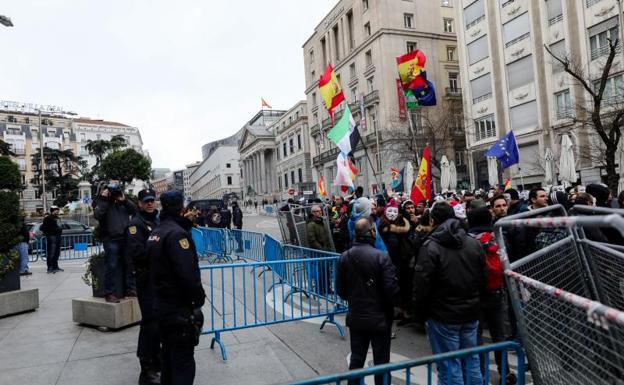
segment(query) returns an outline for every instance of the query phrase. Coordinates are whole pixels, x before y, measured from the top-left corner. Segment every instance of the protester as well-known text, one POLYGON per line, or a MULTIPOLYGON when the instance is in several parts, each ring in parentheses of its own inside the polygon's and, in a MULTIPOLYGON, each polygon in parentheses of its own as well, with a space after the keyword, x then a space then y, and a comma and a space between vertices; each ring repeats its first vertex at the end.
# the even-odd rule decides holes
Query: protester
POLYGON ((55 273, 65 271, 59 267, 58 262, 61 247, 62 237, 62 228, 59 226, 58 221, 60 213, 60 209, 56 206, 50 206, 50 214, 45 216, 40 229, 46 238, 46 255, 47 273, 55 273))
MULTIPOLYGON (((362 197, 353 201, 353 204, 351 212, 351 216, 348 223, 349 237, 350 240, 354 240, 355 236, 355 223, 358 219, 365 218, 369 219, 369 221, 377 227, 376 218, 372 214, 373 207, 372 202, 369 198, 362 197)), ((383 252, 387 252, 387 248, 380 235, 379 232, 375 232, 376 236, 375 247, 383 252)))
POLYGON ((184 195, 175 189, 162 193, 160 199, 162 205, 161 222, 152 232, 147 242, 147 255, 153 266, 151 277, 155 290, 154 311, 158 320, 162 347, 162 362, 161 385, 190 385, 194 383, 195 371, 194 348, 199 343, 203 322, 203 316, 201 309, 205 301, 205 295, 200 277, 196 248, 190 233, 192 226, 191 221, 182 216, 184 195))
MULTIPOLYGON (((308 242, 308 246, 312 249, 330 252, 333 251, 329 233, 324 223, 322 207, 317 204, 312 206, 311 211, 311 217, 306 226, 308 242)), ((318 270, 318 276, 316 277, 317 289, 319 295, 324 295, 329 292, 331 285, 331 266, 326 262, 322 261, 315 264, 318 270)))
POLYGON ((497 195, 491 199, 490 204, 491 209, 491 213, 495 222, 504 217, 507 216, 508 210, 508 205, 507 201, 503 195, 497 195))
POLYGON ((20 221, 21 223, 19 235, 19 243, 15 246, 20 258, 19 273, 22 277, 23 276, 31 275, 32 273, 29 269, 28 265, 29 259, 29 253, 28 253, 30 237, 30 232, 23 216, 20 221))
POLYGON ((518 191, 514 189, 508 189, 506 192, 510 198, 509 206, 507 211, 507 215, 514 215, 520 213, 525 212, 529 210, 528 205, 524 201, 520 199, 520 196, 518 191))
MULTIPOLYGON (((479 242, 473 238, 469 237, 461 227, 452 207, 447 202, 438 202, 432 208, 430 214, 433 230, 420 249, 415 269, 414 284, 414 316, 426 320, 427 332, 433 353, 438 354, 477 346, 477 332, 478 326, 480 293, 486 286, 485 254, 479 242)), ((441 363, 438 367, 439 384, 464 384, 463 373, 467 375, 466 384, 475 385, 482 385, 482 377, 479 362, 479 358, 477 354, 467 357, 464 361, 454 360, 441 363)))
POLYGON ((548 203, 548 196, 545 191, 542 187, 538 187, 531 190, 530 189, 529 196, 530 205, 529 209, 532 210, 547 207, 548 203))
POLYGON ((125 295, 129 297, 136 296, 135 282, 132 272, 131 262, 127 259, 125 234, 131 217, 136 213, 136 208, 125 196, 119 184, 115 181, 111 181, 101 193, 96 202, 94 216, 98 220, 105 253, 106 272, 104 282, 105 298, 106 302, 118 303, 119 299, 116 294, 121 289, 125 290, 125 295), (115 288, 115 279, 118 269, 123 269, 123 275, 125 279, 125 288, 115 288))
MULTIPOLYGON (((351 356, 349 366, 349 370, 363 368, 369 346, 372 345, 373 353, 373 361, 376 366, 390 361, 391 332, 393 313, 393 301, 398 293, 398 286, 394 267, 386 253, 382 252, 374 247, 377 236, 376 228, 366 216, 357 220, 355 224, 355 239, 353 247, 342 254, 337 266, 337 277, 336 282, 338 295, 349 303, 346 322, 350 332, 351 356)), ((375 384, 380 385, 384 384, 383 376, 377 375, 375 379, 375 384)), ((355 385, 360 384, 360 380, 349 380, 348 385, 355 385)))
POLYGON ((126 235, 126 252, 133 265, 136 283, 138 300, 141 311, 141 318, 137 349, 137 356, 140 362, 141 370, 139 378, 139 385, 147 385, 160 384, 161 358, 160 338, 158 324, 153 308, 154 302, 154 289, 150 282, 151 268, 147 253, 147 241, 151 231, 159 225, 158 212, 155 208, 156 191, 149 189, 143 189, 138 194, 138 201, 139 211, 129 223, 126 235))

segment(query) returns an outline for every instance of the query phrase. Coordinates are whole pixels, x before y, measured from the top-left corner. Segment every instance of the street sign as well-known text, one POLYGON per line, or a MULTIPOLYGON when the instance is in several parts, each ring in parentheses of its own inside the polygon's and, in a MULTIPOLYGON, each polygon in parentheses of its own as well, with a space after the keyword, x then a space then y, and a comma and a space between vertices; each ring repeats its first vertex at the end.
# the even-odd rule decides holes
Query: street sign
POLYGON ((304 193, 302 194, 307 195, 313 195, 313 191, 307 190, 302 192, 304 193))
POLYGON ((293 195, 295 194, 295 189, 291 188, 288 190, 288 194, 292 196, 293 195))

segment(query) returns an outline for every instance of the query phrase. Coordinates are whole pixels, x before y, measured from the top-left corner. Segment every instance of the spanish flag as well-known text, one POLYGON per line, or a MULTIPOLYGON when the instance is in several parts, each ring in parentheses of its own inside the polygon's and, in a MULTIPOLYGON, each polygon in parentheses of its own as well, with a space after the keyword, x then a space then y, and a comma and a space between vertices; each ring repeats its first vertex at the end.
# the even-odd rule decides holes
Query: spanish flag
POLYGON ((410 89, 412 90, 422 88, 427 86, 426 79, 421 75, 424 70, 426 59, 425 55, 421 50, 416 50, 396 58, 399 75, 403 89, 410 89))
POLYGON ((319 82, 319 88, 321 96, 327 109, 333 118, 333 109, 346 99, 344 95, 335 73, 331 65, 328 65, 326 71, 321 76, 319 82))
POLYGON ((504 191, 506 191, 512 189, 512 185, 510 180, 508 177, 505 181, 504 186, 504 191))
POLYGON ((319 193, 321 196, 322 197, 327 197, 327 193, 324 186, 324 177, 321 175, 318 182, 318 187, 319 193))
POLYGON ((421 201, 426 200, 426 201, 430 200, 432 196, 431 187, 431 179, 430 156, 430 151, 428 146, 426 146, 423 152, 423 156, 421 162, 418 174, 410 195, 410 199, 416 204, 421 201))
POLYGON ((272 106, 267 103, 262 97, 261 100, 262 108, 267 107, 265 108, 272 109, 272 106))

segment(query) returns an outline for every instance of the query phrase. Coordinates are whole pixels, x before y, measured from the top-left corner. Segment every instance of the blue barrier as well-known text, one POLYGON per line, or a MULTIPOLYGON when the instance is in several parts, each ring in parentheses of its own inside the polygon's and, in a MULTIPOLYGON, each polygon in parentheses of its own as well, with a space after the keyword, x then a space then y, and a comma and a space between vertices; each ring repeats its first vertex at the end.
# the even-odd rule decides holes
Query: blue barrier
MULTIPOLYGON (((288 385, 311 385, 340 384, 347 381, 359 381, 363 383, 364 378, 370 378, 376 375, 382 376, 384 385, 390 385, 393 372, 405 385, 416 384, 411 369, 416 367, 427 366, 427 385, 434 385, 433 365, 449 364, 450 360, 459 360, 475 355, 479 355, 482 361, 489 362, 490 354, 498 351, 505 352, 510 350, 514 351, 518 358, 517 379, 517 385, 525 385, 525 357, 523 349, 519 344, 510 341, 500 343, 462 350, 395 363, 387 364, 336 374, 322 376, 311 379, 289 383, 288 385)), ((502 354, 501 380, 499 384, 504 385, 506 375, 510 372, 506 354, 502 354)), ((485 370, 483 384, 490 384, 490 377, 489 370, 485 370)), ((448 377, 447 383, 451 383, 448 377)))
POLYGON ((333 317, 346 312, 346 305, 334 294, 316 295, 312 293, 307 296, 290 293, 294 287, 304 288, 311 287, 307 274, 299 275, 292 272, 299 271, 314 271, 319 263, 327 264, 334 277, 338 257, 333 257, 256 262, 233 264, 224 264, 200 266, 202 273, 202 280, 208 289, 207 302, 204 308, 205 326, 202 334, 214 334, 210 348, 214 348, 215 343, 219 345, 223 359, 228 360, 224 344, 220 337, 220 333, 229 331, 320 317, 325 317, 321 330, 327 322, 336 326, 340 335, 344 338, 344 329, 333 317), (269 267, 261 276, 250 274, 256 267, 269 267), (279 276, 275 271, 283 271, 285 276, 279 276))
POLYGON ((263 248, 264 244, 264 234, 260 233, 233 229, 224 230, 225 236, 226 234, 227 248, 229 255, 237 257, 236 261, 248 259, 255 261, 262 261, 264 258, 264 252, 263 248))
POLYGON ((228 255, 227 236, 224 229, 218 228, 196 227, 192 229, 192 235, 197 251, 199 258, 206 258, 211 263, 215 263, 220 261, 227 262, 231 262, 234 260, 228 255))
MULTIPOLYGON (((101 244, 93 239, 93 234, 75 234, 70 235, 61 235, 61 244, 59 256, 59 260, 65 260, 88 259, 91 255, 102 252, 103 248, 101 244)), ((35 262, 40 259, 45 261, 48 253, 48 247, 47 238, 44 236, 30 240, 29 245, 29 262, 35 262)))

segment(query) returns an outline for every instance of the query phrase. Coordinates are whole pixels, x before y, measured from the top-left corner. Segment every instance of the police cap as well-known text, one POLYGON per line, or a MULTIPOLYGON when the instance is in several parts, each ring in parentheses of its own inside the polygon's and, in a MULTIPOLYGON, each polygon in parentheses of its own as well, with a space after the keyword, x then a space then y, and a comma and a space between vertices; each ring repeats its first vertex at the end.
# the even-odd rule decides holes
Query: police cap
POLYGON ((138 194, 138 199, 143 202, 156 199, 156 192, 152 189, 142 189, 138 194))
POLYGON ((184 197, 183 193, 178 190, 173 189, 165 192, 160 195, 160 202, 163 207, 168 207, 183 206, 184 202, 184 197))

